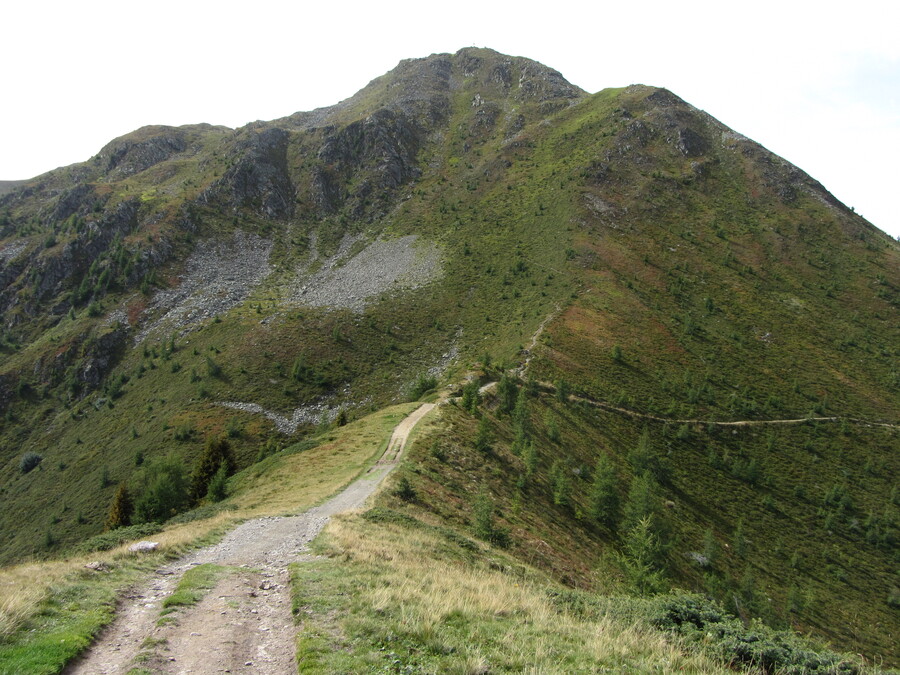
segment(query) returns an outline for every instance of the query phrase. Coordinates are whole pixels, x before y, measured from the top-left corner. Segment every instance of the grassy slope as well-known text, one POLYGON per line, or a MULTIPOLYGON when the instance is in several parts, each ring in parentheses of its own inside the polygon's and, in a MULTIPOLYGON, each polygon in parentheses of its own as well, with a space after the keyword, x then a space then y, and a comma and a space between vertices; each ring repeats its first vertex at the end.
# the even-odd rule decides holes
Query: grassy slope
MULTIPOLYGON (((73 542, 98 531, 116 482, 131 475, 139 451, 149 458, 175 450, 189 462, 200 451, 203 436, 224 430, 232 417, 243 427, 235 441, 242 463, 251 462, 259 446, 276 437, 269 422, 214 406, 211 401, 238 398, 284 412, 323 393, 285 377, 296 355, 309 354, 332 375, 352 385, 353 399, 376 408, 388 402, 456 340, 463 367, 484 352, 509 361, 547 315, 563 312, 548 329, 531 374, 541 380, 565 379, 587 396, 663 416, 714 419, 773 418, 835 413, 884 418, 897 411, 896 290, 900 285, 897 245, 857 218, 799 188, 749 144, 731 148, 718 126, 700 117, 684 122, 685 109, 648 99, 656 90, 641 87, 601 92, 508 139, 504 126, 478 126, 471 101, 478 82, 465 79, 450 98, 450 125, 421 150, 425 172, 377 228, 336 216, 317 224, 301 220, 285 229, 243 213, 238 224, 276 239, 275 258, 287 269, 304 256, 296 236, 317 227, 324 241, 336 242, 344 228, 420 234, 438 242, 446 254, 444 280, 416 293, 416 303, 390 298, 360 316, 302 310, 259 324, 276 313, 277 285, 265 284, 245 304, 180 343, 169 361, 133 350, 115 371, 132 377, 112 409, 91 407, 94 397, 72 408, 35 392, 15 404, 3 427, 4 556, 44 555, 47 541, 73 542), (673 130, 686 126, 706 139, 708 151, 697 159, 676 151, 673 130), (16 471, 19 455, 29 449, 47 456, 41 469, 23 477, 16 471), (207 355, 224 367, 220 377, 206 375, 207 355), (29 509, 52 497, 60 512, 29 509), (192 440, 175 441, 177 429, 195 429, 192 440), (8 528, 13 521, 33 523, 29 532, 8 528), (611 358, 617 344, 625 359, 611 358), (101 487, 106 466, 111 485, 101 487)), ((862 543, 868 512, 883 514, 896 474, 896 436, 870 429, 830 426, 710 435, 700 426, 679 439, 662 427, 651 430, 673 476, 664 487, 681 552, 696 549, 706 526, 725 544, 742 514, 752 543, 747 562, 726 554, 709 585, 722 596, 749 566, 773 600, 763 612, 779 618, 791 582, 812 599, 797 621, 874 654, 890 648, 897 612, 884 603, 896 583, 890 556, 862 543), (730 476, 734 458, 757 458, 766 477, 753 486, 730 476), (822 507, 825 491, 846 484, 854 503, 823 526, 833 507, 822 507), (795 546, 801 551, 801 570, 787 570, 795 546), (709 456, 725 457, 722 469, 710 467, 709 456)), ((422 487, 442 519, 465 525, 474 476, 492 487, 506 514, 517 513, 513 535, 517 550, 569 584, 587 586, 616 534, 585 525, 577 510, 552 507, 546 473, 555 459, 582 475, 572 479, 578 504, 599 449, 614 456, 624 491, 631 474, 624 456, 636 444, 644 423, 541 400, 533 413, 542 466, 531 492, 517 493, 513 478, 521 465, 502 448, 512 439, 505 420, 498 428, 500 451, 486 463, 470 450, 475 421, 460 416, 447 431, 455 464, 444 466, 422 457, 422 487), (544 430, 548 413, 556 419, 564 442, 552 443, 544 430)), ((133 195, 173 214, 228 167, 220 131, 203 136, 216 161, 161 164, 114 187, 113 200, 133 195)), ((10 351, 0 370, 18 374, 86 331, 105 330, 81 311, 17 351, 10 351)), ((191 244, 171 218, 149 232, 135 232, 133 245, 167 236, 186 251, 191 244)), ((671 555, 672 577, 693 587, 708 583, 681 555, 671 555)), ((228 233, 236 224, 201 208, 199 236, 228 233)), ((293 132, 292 149, 299 158, 315 132, 293 132)), ((132 296, 114 288, 106 309, 132 296)), ((519 103, 520 109, 537 122, 540 110, 519 103)), ((306 165, 298 167, 298 182, 308 178, 306 165)))

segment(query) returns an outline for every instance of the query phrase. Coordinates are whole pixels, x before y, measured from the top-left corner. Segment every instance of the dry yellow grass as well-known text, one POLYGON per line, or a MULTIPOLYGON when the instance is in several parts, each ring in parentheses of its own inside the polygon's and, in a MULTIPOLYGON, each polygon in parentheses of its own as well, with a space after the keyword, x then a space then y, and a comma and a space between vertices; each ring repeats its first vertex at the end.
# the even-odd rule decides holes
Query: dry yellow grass
MULTIPOLYGON (((342 574, 360 574, 360 582, 352 585, 359 594, 355 605, 393 622, 425 643, 440 634, 452 616, 463 616, 471 636, 471 645, 461 645, 457 663, 467 672, 482 672, 478 668, 509 659, 521 659, 529 664, 524 672, 541 673, 585 672, 576 664, 594 662, 601 673, 604 668, 624 669, 615 672, 694 673, 732 673, 702 655, 685 651, 653 629, 601 612, 582 614, 569 611, 550 601, 547 591, 557 586, 539 572, 491 552, 476 564, 447 554, 448 540, 433 532, 390 524, 369 522, 354 514, 335 517, 325 529, 327 553, 343 562, 342 574), (498 620, 506 619, 506 626, 499 636, 493 632, 498 620), (478 639, 490 633, 492 639, 478 639)), ((315 631, 315 616, 308 628, 315 631)))

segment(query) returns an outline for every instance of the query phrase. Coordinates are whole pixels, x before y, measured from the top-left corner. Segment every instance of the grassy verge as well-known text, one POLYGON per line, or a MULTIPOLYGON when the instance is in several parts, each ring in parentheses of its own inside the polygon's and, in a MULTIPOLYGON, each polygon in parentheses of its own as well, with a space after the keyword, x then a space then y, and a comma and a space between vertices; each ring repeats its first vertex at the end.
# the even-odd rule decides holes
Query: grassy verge
POLYGON ((3 572, 4 598, 3 610, 7 625, 16 620, 19 628, 6 637, 0 645, 0 675, 41 675, 59 672, 64 665, 88 646, 95 635, 113 618, 117 597, 123 589, 135 583, 148 571, 163 562, 164 554, 160 553, 137 558, 120 556, 107 561, 107 571, 97 572, 88 570, 79 564, 82 560, 24 566, 3 572), (14 577, 18 577, 23 589, 16 598, 8 588, 14 577))
POLYGON ((208 563, 200 565, 189 570, 182 576, 174 592, 163 601, 163 616, 169 614, 179 607, 189 607, 194 605, 202 599, 210 589, 214 587, 218 581, 229 569, 228 567, 208 563))
MULTIPOLYGON (((138 557, 127 552, 127 543, 108 551, 0 569, 0 675, 55 673, 89 645, 95 635, 113 619, 115 602, 123 590, 138 583, 148 571, 190 549, 211 543, 244 519, 302 511, 326 499, 355 478, 379 456, 396 424, 418 404, 410 403, 391 407, 320 436, 318 446, 293 453, 290 448, 232 477, 226 508, 207 518, 172 524, 151 537, 160 544, 158 552, 138 557), (107 569, 98 573, 85 568, 85 563, 100 561, 107 569)), ((189 598, 214 576, 213 570, 201 565, 183 578, 184 592, 174 602, 189 598)))
POLYGON ((300 673, 379 672, 531 672, 554 673, 585 672, 723 672, 723 667, 703 655, 685 652, 657 631, 638 621, 628 600, 610 599, 606 604, 571 602, 572 593, 533 570, 445 528, 427 526, 411 519, 350 515, 333 518, 319 547, 330 559, 292 565, 293 604, 302 626, 298 639, 298 662, 300 673))

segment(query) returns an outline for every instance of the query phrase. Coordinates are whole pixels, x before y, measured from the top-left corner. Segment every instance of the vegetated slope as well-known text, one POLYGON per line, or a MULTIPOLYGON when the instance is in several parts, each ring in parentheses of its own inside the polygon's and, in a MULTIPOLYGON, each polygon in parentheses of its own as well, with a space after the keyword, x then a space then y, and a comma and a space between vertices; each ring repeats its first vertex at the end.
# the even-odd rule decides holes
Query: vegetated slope
MULTIPOLYGON (((139 481, 140 464, 173 452, 189 467, 200 453, 204 437, 228 434, 241 467, 321 420, 379 407, 403 395, 425 371, 455 376, 485 352, 508 362, 552 313, 528 375, 535 380, 566 381, 581 396, 669 419, 736 420, 838 415, 869 419, 897 417, 897 303, 900 274, 897 243, 845 208, 810 177, 667 92, 643 85, 586 95, 547 67, 484 49, 408 61, 337 106, 232 130, 212 126, 148 127, 112 142, 90 161, 41 176, 0 200, 0 304, 4 319, 0 374, 3 560, 46 554, 99 530, 118 481, 139 481), (375 284, 379 266, 359 263, 380 246, 423 262, 375 284), (43 459, 26 473, 21 460, 30 451, 43 459)), ((622 498, 636 469, 626 460, 646 427, 662 464, 659 492, 674 503, 669 576, 726 598, 748 569, 773 600, 752 610, 778 618, 792 586, 800 596, 798 623, 890 659, 896 620, 896 432, 857 424, 712 430, 703 424, 671 425, 536 397, 531 404, 538 464, 532 486, 515 487, 521 461, 503 450, 512 439, 505 416, 496 424, 497 449, 487 462, 470 448, 476 422, 461 416, 448 430, 457 463, 424 461, 421 489, 442 519, 468 519, 468 494, 483 483, 510 512, 522 513, 512 533, 513 547, 574 584, 590 584, 590 570, 622 534, 586 523, 584 494, 599 452, 612 456, 622 498), (749 546, 741 558, 728 554, 710 571, 687 559, 708 527, 723 547, 741 519, 749 546), (572 506, 554 505, 550 471, 572 482, 572 506)))

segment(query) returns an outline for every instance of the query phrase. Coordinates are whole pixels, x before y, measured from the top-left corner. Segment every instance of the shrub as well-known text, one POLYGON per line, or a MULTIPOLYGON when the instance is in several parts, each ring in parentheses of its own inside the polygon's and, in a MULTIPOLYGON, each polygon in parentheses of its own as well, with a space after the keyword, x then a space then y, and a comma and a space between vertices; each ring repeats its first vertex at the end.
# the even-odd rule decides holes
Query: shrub
POLYGON ((473 531, 476 537, 503 548, 509 546, 509 533, 507 529, 498 527, 494 521, 494 505, 488 494, 482 493, 476 497, 473 506, 473 531))
POLYGON ((408 502, 415 500, 416 496, 416 492, 415 490, 406 476, 402 476, 399 480, 396 487, 391 493, 403 501, 408 502))
POLYGON ((29 451, 22 456, 19 462, 19 469, 22 474, 26 474, 39 466, 43 459, 43 457, 37 453, 29 451))
POLYGON ((105 526, 107 530, 112 530, 124 527, 130 525, 134 506, 129 492, 125 483, 123 482, 118 487, 111 503, 105 526))
POLYGON ((160 526, 156 523, 144 523, 117 528, 87 539, 75 546, 74 550, 78 553, 88 553, 109 550, 129 541, 148 537, 160 531, 160 526))
POLYGON ((207 440, 202 454, 195 465, 191 475, 190 484, 190 494, 197 501, 207 494, 211 480, 223 465, 227 476, 232 474, 235 468, 235 464, 230 445, 226 439, 221 437, 212 437, 207 440))
POLYGON ((213 476, 209 483, 208 490, 206 496, 208 500, 214 503, 222 501, 227 495, 226 489, 227 473, 227 469, 224 461, 213 476))
POLYGON ((438 383, 437 378, 431 375, 419 375, 410 392, 410 400, 415 401, 436 388, 438 383))
POLYGON ((140 523, 163 522, 188 506, 190 499, 188 480, 182 463, 174 456, 150 464, 141 474, 140 483, 145 486, 143 492, 135 501, 134 520, 140 523))
POLYGON ((792 632, 775 630, 755 621, 746 626, 737 618, 726 613, 716 602, 695 594, 684 593, 663 597, 653 612, 652 623, 662 630, 676 634, 686 641, 704 645, 711 654, 730 667, 745 665, 764 673, 777 673, 784 675, 853 675, 861 671, 856 664, 837 653, 817 648, 792 632))
POLYGON ((206 368, 207 374, 211 377, 219 377, 222 373, 220 365, 215 362, 210 356, 206 356, 206 368))

